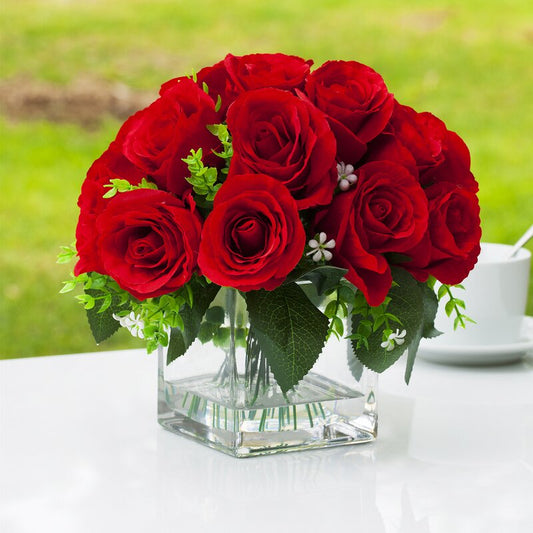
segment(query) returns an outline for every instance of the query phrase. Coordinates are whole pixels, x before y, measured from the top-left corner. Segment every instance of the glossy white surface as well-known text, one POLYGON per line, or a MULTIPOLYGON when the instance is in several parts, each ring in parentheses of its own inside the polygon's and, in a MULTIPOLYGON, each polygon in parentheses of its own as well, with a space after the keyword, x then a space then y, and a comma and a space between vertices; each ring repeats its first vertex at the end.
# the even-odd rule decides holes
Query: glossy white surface
POLYGON ((140 350, 0 361, 0 529, 1 533, 200 532, 301 532, 334 531, 382 533, 530 533, 533 529, 533 363, 531 356, 514 365, 480 368, 445 367, 417 360, 410 387, 404 386, 402 363, 380 376, 380 434, 376 443, 247 459, 235 459, 162 430, 156 423, 156 358, 140 350))

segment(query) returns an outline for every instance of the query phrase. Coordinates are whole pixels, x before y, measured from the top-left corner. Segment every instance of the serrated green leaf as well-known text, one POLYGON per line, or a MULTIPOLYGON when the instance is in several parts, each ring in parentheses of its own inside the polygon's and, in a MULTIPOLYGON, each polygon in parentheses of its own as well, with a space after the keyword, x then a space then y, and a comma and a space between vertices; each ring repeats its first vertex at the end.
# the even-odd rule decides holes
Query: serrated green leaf
POLYGON ((348 366, 351 373, 355 380, 359 382, 363 373, 364 366, 355 354, 353 346, 350 341, 347 348, 348 366))
POLYGON ((259 290, 245 293, 250 324, 280 388, 285 393, 292 388, 310 371, 323 349, 329 324, 327 317, 310 301, 297 284, 283 285, 272 291, 259 290))
POLYGON ((406 367, 404 377, 406 383, 409 384, 413 368, 420 342, 422 337, 427 338, 431 338, 440 335, 439 331, 435 329, 434 322, 438 307, 438 300, 433 290, 425 284, 417 283, 422 295, 423 315, 423 320, 408 346, 406 367))
POLYGON ((94 299, 95 303, 93 308, 87 310, 87 316, 90 328, 94 338, 97 344, 101 343, 115 333, 120 327, 120 323, 113 318, 113 314, 119 312, 119 303, 120 299, 116 295, 112 296, 112 302, 100 313, 102 306, 106 305, 104 300, 97 300, 98 297, 104 295, 102 291, 90 289, 85 291, 89 295, 94 299))
POLYGON ((424 319, 422 330, 422 338, 435 338, 443 333, 436 329, 434 323, 438 308, 438 300, 433 290, 427 285, 422 283, 418 283, 423 293, 424 319))
POLYGON ((202 285, 198 280, 192 279, 189 284, 192 294, 193 306, 183 305, 180 311, 180 315, 183 321, 183 329, 176 328, 172 328, 167 353, 167 365, 185 353, 198 335, 203 318, 209 306, 219 291, 220 287, 216 284, 202 285))
MULTIPOLYGON (((398 344, 390 351, 386 351, 381 345, 384 327, 379 329, 368 336, 368 349, 357 349, 357 345, 352 347, 361 362, 370 369, 380 373, 387 369, 400 358, 412 341, 423 321, 423 296, 418 284, 410 274, 401 268, 392 268, 394 283, 389 292, 391 299, 386 311, 399 317, 403 323, 403 327, 407 332, 403 346, 398 344)), ((358 328, 365 323, 360 315, 353 315, 352 320, 352 331, 358 332, 358 328)))

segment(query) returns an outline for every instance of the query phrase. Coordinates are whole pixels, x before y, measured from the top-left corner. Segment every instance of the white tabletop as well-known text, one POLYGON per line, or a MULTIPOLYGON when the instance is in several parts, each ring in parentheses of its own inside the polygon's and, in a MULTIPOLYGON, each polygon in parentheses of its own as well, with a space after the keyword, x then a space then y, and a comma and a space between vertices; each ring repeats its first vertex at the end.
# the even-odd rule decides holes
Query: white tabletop
POLYGON ((380 433, 376 443, 238 460, 163 430, 156 422, 156 357, 137 350, 0 361, 0 529, 2 533, 208 532, 304 532, 333 531, 375 533, 516 533, 533 531, 533 358, 508 366, 485 368, 453 368, 417 361, 410 387, 403 385, 401 363, 380 377, 379 405, 380 433))

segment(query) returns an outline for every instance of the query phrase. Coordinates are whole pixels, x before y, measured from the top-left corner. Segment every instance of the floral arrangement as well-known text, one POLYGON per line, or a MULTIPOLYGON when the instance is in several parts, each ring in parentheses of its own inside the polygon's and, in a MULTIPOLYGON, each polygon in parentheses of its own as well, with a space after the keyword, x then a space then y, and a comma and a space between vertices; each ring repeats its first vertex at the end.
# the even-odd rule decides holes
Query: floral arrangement
POLYGON ((434 115, 399 104, 375 70, 356 61, 329 61, 312 71, 313 62, 282 54, 252 54, 239 57, 231 55, 189 77, 178 77, 163 84, 158 99, 123 123, 114 141, 89 169, 79 199, 80 214, 76 232, 76 248, 64 247, 59 259, 62 263, 78 255, 73 275, 61 290, 66 293, 81 285, 84 292, 77 297, 87 310, 90 326, 98 343, 123 326, 147 341, 148 350, 167 345, 169 362, 182 355, 200 334, 203 318, 220 287, 233 287, 245 296, 251 326, 282 389, 289 390, 311 369, 329 336, 349 336, 359 362, 381 373, 407 351, 406 382, 410 376, 420 338, 435 336, 434 319, 439 299, 445 298, 447 314, 455 316, 455 326, 464 325, 463 303, 450 292, 472 270, 480 250, 480 223, 476 181, 470 170, 470 156, 464 141, 434 115), (312 282, 323 305, 309 298, 300 287, 302 281, 312 282))

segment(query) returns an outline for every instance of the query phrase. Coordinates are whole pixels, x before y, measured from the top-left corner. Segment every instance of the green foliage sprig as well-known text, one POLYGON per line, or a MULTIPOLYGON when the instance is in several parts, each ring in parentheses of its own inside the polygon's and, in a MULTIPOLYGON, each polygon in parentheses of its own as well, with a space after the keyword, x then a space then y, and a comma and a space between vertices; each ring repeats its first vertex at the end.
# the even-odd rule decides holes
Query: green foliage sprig
MULTIPOLYGON (((439 302, 444 299, 447 298, 445 305, 445 312, 448 317, 451 317, 453 313, 455 315, 453 327, 455 331, 460 327, 464 329, 467 322, 472 323, 476 323, 473 319, 464 314, 463 311, 465 308, 465 302, 461 299, 454 296, 451 288, 464 290, 464 286, 460 284, 452 286, 445 284, 441 284, 437 292, 437 297, 439 302)), ((435 280, 431 280, 430 283, 435 285, 435 280)))
POLYGON ((204 198, 196 200, 202 200, 203 207, 207 207, 211 205, 217 192, 220 188, 222 184, 217 182, 218 178, 218 169, 215 167, 209 167, 205 166, 202 160, 203 152, 201 148, 197 150, 191 150, 191 154, 182 160, 187 164, 190 176, 185 179, 193 186, 193 191, 199 196, 204 198))
POLYGON ((225 160, 226 160, 227 164, 226 168, 222 170, 223 173, 227 173, 229 167, 229 163, 233 155, 233 147, 231 137, 228 129, 226 125, 221 123, 222 124, 218 124, 208 125, 207 129, 220 140, 222 147, 222 151, 219 152, 213 151, 217 156, 225 160))
MULTIPOLYGON (((136 333, 145 339, 149 353, 157 349, 158 345, 168 346, 170 331, 174 328, 184 330, 185 326, 182 314, 185 307, 192 308, 194 304, 194 296, 189 283, 176 292, 158 297, 140 301, 124 290, 111 277, 94 272, 81 274, 77 276, 71 275, 70 279, 64 282, 60 293, 67 293, 79 288, 83 291, 74 298, 85 308, 91 329, 97 343, 101 342, 111 336, 121 325, 120 320, 129 317, 138 325, 136 333)), ((67 251, 65 246, 57 258, 65 263, 67 256, 73 257, 72 250, 67 251)))
POLYGON ((125 179, 115 178, 116 179, 111 179, 109 184, 105 184, 104 187, 110 189, 102 196, 105 198, 112 198, 118 193, 126 192, 138 189, 157 189, 157 185, 154 183, 149 181, 145 178, 142 179, 139 185, 134 185, 125 179))
POLYGON ((75 247, 75 243, 73 243, 69 246, 60 246, 61 252, 57 256, 57 264, 65 264, 71 262, 77 254, 75 247))

